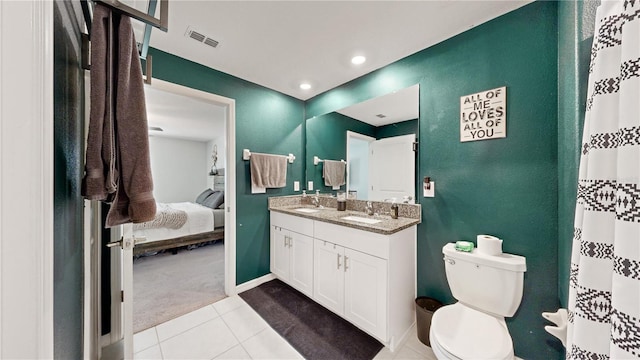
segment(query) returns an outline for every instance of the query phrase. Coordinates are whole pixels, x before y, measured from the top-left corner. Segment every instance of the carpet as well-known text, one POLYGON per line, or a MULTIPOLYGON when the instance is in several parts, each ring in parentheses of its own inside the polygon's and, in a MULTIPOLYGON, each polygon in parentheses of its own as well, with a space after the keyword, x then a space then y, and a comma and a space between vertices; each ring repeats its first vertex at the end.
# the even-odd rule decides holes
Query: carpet
POLYGON ((306 359, 372 359, 383 348, 382 344, 372 337, 291 287, 281 281, 276 279, 239 294, 272 328, 284 338, 306 359))
POLYGON ((172 255, 169 251, 151 256, 144 256, 134 260, 133 269, 133 295, 134 333, 144 330, 180 316, 215 302, 225 297, 224 288, 224 245, 221 240, 216 243, 199 247, 191 250, 181 249, 176 255, 172 255))

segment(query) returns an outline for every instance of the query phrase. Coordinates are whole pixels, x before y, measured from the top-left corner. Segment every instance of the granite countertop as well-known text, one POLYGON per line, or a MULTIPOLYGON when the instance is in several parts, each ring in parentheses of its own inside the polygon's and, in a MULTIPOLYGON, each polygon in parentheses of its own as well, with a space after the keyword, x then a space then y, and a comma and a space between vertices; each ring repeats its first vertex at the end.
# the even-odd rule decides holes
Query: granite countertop
POLYGON ((365 212, 352 209, 359 208, 358 204, 351 200, 347 200, 347 210, 343 211, 338 211, 336 206, 330 206, 337 200, 325 196, 319 208, 312 205, 306 204, 302 201, 296 201, 295 197, 291 196, 287 196, 273 201, 269 200, 269 210, 310 219, 334 224, 385 235, 389 235, 421 223, 420 209, 419 205, 398 204, 407 208, 401 208, 400 215, 397 219, 392 219, 386 210, 391 204, 378 202, 374 202, 374 211, 381 214, 369 216, 365 212), (382 220, 374 224, 342 219, 348 216, 354 216, 371 219, 382 220), (302 208, 317 209, 320 211, 308 213, 296 210, 302 208))

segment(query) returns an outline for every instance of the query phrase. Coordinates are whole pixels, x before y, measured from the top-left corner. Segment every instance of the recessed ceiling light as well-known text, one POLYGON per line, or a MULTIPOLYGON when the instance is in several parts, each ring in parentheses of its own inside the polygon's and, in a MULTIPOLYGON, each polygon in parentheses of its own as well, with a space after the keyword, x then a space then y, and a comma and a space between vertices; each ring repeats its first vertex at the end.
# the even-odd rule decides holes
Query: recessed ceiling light
POLYGON ((358 56, 354 56, 351 60, 352 63, 356 65, 358 65, 363 64, 366 60, 367 59, 363 56, 359 55, 358 56))
POLYGON ((301 83, 300 85, 300 89, 305 90, 309 90, 311 87, 312 86, 308 83, 301 83))

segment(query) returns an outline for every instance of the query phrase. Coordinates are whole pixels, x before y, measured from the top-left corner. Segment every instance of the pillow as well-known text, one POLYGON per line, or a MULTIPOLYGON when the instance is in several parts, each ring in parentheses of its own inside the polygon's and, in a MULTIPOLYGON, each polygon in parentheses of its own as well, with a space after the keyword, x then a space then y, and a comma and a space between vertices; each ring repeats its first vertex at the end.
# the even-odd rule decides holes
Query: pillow
POLYGON ((219 206, 223 203, 224 203, 224 191, 215 191, 207 197, 203 202, 201 205, 209 207, 213 209, 217 208, 219 206))
POLYGON ((195 202, 199 204, 203 204, 203 202, 207 197, 213 193, 213 190, 209 188, 208 188, 198 195, 195 201, 195 202))

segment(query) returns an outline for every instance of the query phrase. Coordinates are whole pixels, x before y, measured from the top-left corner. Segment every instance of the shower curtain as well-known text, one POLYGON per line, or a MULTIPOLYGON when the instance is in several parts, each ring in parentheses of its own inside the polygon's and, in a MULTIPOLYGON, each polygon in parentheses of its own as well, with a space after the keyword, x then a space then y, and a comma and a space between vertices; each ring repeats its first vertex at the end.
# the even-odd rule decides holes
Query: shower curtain
POLYGON ((640 78, 640 0, 612 1, 603 0, 598 9, 595 34, 592 47, 586 110, 580 167, 570 278, 567 344, 566 359, 627 359, 640 358, 640 78))

